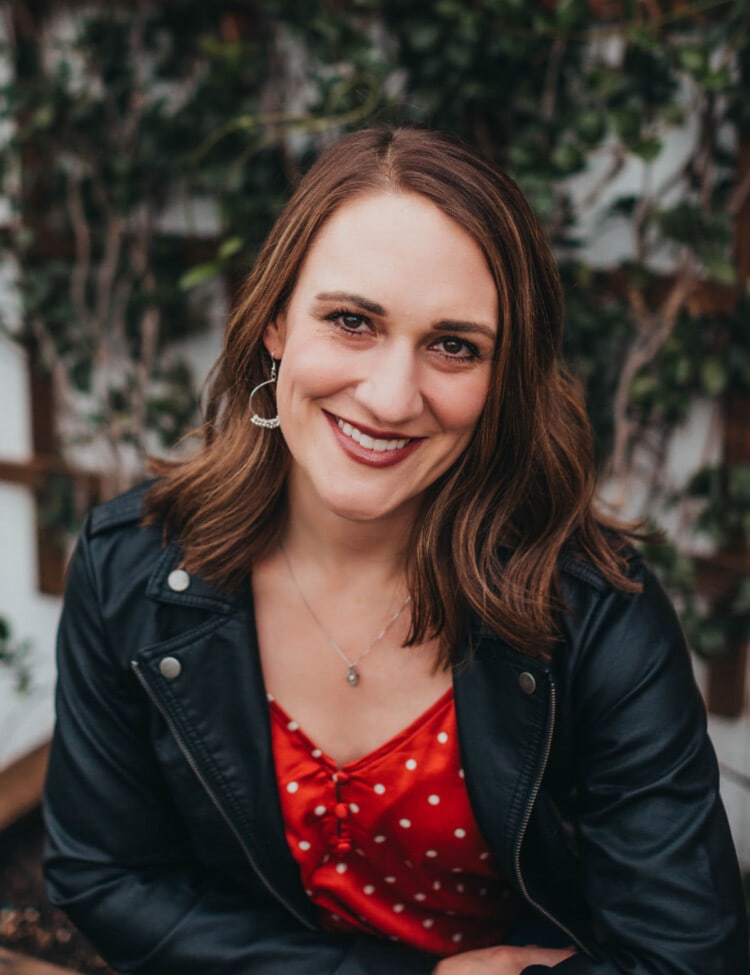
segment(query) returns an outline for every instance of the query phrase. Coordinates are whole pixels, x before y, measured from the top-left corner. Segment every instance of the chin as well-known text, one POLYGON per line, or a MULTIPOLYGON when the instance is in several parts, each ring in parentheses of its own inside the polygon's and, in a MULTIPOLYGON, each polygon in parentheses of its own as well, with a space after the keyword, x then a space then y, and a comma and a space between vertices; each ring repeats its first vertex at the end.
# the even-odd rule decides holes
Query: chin
POLYGON ((394 513, 396 509, 390 506, 386 507, 364 507, 360 505, 338 505, 332 504, 330 507, 331 512, 341 519, 363 524, 381 519, 394 513))
POLYGON ((392 497, 387 501, 380 501, 374 500, 369 503, 361 497, 329 497, 323 500, 325 507, 333 514, 342 519, 358 523, 365 523, 379 520, 394 515, 402 508, 404 501, 394 503, 392 497))

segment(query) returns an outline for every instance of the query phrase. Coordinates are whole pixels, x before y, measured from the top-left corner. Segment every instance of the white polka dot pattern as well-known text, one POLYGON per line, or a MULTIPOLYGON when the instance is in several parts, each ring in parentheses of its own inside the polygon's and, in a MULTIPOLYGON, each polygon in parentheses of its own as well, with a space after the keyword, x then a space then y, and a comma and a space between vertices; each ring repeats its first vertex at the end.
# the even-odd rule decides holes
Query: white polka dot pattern
POLYGON ((449 691, 409 727, 369 755, 339 767, 315 745, 276 701, 269 701, 275 762, 287 840, 298 864, 304 888, 317 909, 321 928, 343 934, 364 930, 441 956, 497 943, 518 918, 517 900, 501 895, 504 886, 474 820, 463 780, 452 696, 449 691))

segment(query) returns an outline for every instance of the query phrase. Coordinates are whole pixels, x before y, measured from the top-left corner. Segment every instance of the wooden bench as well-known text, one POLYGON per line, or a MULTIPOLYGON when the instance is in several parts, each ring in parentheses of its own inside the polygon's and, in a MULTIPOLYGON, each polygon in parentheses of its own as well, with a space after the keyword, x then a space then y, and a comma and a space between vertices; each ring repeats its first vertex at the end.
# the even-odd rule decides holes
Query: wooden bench
MULTIPOLYGON (((0 832, 26 813, 37 807, 41 799, 50 748, 49 743, 44 743, 0 771, 0 832)), ((0 973, 5 973, 0 962, 0 973)))
POLYGON ((72 970, 47 963, 13 952, 9 951, 0 947, 0 975, 78 975, 72 970))

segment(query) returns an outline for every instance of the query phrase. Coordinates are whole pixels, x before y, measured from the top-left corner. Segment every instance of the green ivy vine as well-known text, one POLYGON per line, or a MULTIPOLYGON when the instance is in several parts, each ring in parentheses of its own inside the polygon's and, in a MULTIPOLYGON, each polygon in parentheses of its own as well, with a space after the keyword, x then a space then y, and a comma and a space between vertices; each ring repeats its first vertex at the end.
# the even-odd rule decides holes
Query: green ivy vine
MULTIPOLYGON (((17 210, 1 241, 18 259, 23 323, 5 328, 50 370, 70 411, 69 438, 95 440, 116 484, 139 475, 149 449, 172 442, 196 420, 196 384, 179 344, 208 327, 207 288, 220 276, 232 286, 243 276, 299 173, 341 132, 365 124, 412 122, 454 131, 506 167, 524 188, 556 247, 567 295, 566 357, 584 385, 603 474, 626 480, 644 434, 663 447, 696 401, 750 393, 750 346, 747 284, 737 278, 734 225, 750 194, 750 178, 737 179, 737 148, 750 137, 750 6, 743 0, 607 4, 617 14, 597 14, 586 0, 528 3, 523 0, 350 0, 267 0, 261 3, 175 0, 167 5, 109 3, 62 14, 51 4, 45 22, 20 24, 5 49, 17 73, 0 91, 1 116, 15 126, 3 159, 4 182, 17 210), (165 216, 179 207, 190 230, 191 200, 212 200, 218 227, 211 238, 165 230, 165 216), (592 260, 599 232, 618 226, 628 250, 608 268, 592 260), (655 175, 676 132, 692 132, 694 149, 664 177, 655 175), (709 285, 730 295, 721 315, 694 314, 695 289, 709 285), (627 191, 611 192, 625 171, 638 175, 627 191), (585 195, 575 190, 576 178, 594 172, 585 195)), ((693 594, 698 562, 667 544, 653 553, 670 585, 680 590, 695 649, 711 654, 750 634, 747 587, 741 582, 719 618, 693 594)), ((679 493, 697 504, 696 530, 720 547, 748 538, 748 472, 743 466, 702 470, 679 493)), ((661 453, 656 449, 650 497, 656 509, 680 502, 662 485, 661 453)))

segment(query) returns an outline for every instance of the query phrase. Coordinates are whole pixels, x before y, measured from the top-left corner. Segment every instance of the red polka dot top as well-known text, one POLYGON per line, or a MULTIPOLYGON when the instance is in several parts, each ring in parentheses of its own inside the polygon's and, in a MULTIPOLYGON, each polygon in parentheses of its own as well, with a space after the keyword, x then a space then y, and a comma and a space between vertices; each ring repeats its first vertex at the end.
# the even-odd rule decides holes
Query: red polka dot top
POLYGON ((399 734, 366 756, 339 767, 312 742, 293 719, 269 696, 274 757, 287 839, 299 867, 306 893, 317 906, 322 929, 343 933, 361 931, 401 941, 428 952, 444 955, 500 943, 521 916, 521 905, 504 883, 474 821, 464 781, 458 744, 453 693, 451 689, 399 734))

